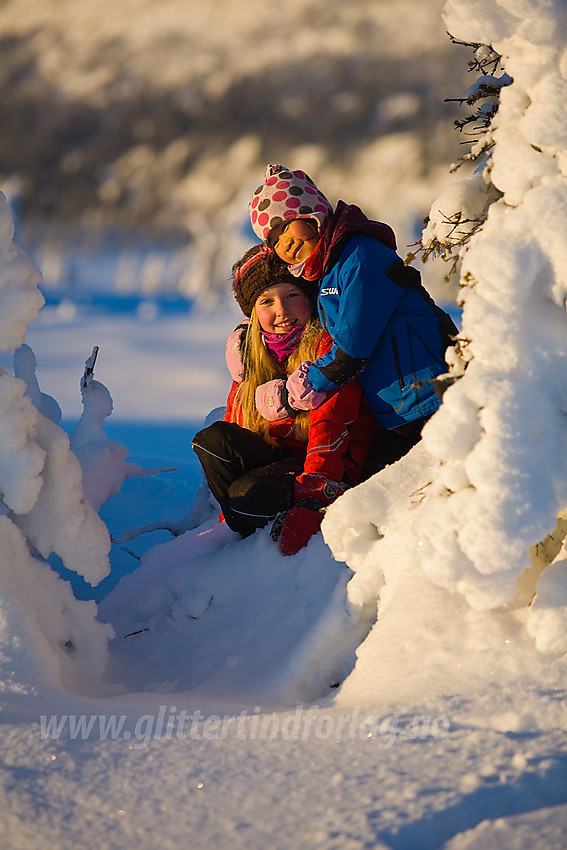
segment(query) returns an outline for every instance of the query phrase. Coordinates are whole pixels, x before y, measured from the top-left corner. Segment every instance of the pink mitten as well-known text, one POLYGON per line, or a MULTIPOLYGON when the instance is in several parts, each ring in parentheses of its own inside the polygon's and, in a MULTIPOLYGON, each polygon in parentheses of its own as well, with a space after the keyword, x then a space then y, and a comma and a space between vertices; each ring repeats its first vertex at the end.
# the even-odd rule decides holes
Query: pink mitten
POLYGON ((296 410, 311 410, 320 406, 328 398, 328 393, 323 393, 313 389, 308 379, 307 374, 309 368, 312 364, 308 361, 305 361, 287 378, 287 386, 289 405, 296 410))
POLYGON ((243 366, 241 352, 241 345, 249 320, 245 319, 233 332, 228 338, 226 344, 225 353, 226 363, 230 374, 233 380, 239 383, 243 380, 243 366))
POLYGON ((255 397, 256 407, 258 411, 265 419, 272 420, 276 420, 285 418, 290 415, 283 403, 282 392, 285 387, 285 381, 282 379, 274 379, 258 386, 255 392, 255 397))

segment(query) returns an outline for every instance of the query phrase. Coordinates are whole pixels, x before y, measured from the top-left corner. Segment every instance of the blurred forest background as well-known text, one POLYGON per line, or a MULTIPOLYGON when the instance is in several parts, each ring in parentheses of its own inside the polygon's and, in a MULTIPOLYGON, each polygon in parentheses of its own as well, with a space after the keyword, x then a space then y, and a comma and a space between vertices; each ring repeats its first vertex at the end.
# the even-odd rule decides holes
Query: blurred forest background
POLYGON ((439 190, 454 180, 448 166, 460 156, 460 138, 452 123, 463 111, 445 99, 466 95, 468 52, 450 42, 440 17, 442 0, 288 0, 281 8, 261 0, 6 0, 0 4, 0 187, 8 197, 17 219, 19 241, 41 262, 46 287, 70 286, 65 260, 72 251, 120 254, 124 245, 164 246, 179 262, 130 282, 130 286, 174 288, 190 297, 223 290, 233 262, 255 239, 247 224, 247 204, 269 161, 307 170, 331 200, 358 203, 370 217, 388 221, 397 230, 401 256, 419 236, 422 221, 439 190))

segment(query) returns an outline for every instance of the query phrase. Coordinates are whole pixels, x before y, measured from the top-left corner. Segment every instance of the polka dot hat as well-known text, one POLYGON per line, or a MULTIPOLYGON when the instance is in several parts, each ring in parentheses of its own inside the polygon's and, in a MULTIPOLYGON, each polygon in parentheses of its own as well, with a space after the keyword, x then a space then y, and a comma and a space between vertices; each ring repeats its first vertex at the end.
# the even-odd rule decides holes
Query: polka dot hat
POLYGON ((256 235, 262 240, 266 240, 272 229, 287 222, 300 218, 314 218, 318 223, 320 234, 323 230, 333 211, 329 202, 306 173, 300 170, 291 171, 280 165, 267 165, 264 183, 257 188, 249 205, 251 224, 256 235))

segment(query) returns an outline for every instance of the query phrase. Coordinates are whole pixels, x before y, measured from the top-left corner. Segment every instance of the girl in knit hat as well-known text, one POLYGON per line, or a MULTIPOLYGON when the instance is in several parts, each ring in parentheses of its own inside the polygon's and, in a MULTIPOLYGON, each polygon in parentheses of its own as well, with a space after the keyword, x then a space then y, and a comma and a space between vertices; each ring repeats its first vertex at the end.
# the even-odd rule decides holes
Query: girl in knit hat
MULTIPOLYGON (((241 355, 242 373, 239 380, 234 380, 228 398, 225 418, 195 434, 192 445, 202 465, 210 490, 219 503, 226 523, 244 537, 278 517, 272 528, 272 537, 278 538, 283 555, 296 554, 319 529, 324 509, 348 487, 360 481, 365 457, 377 429, 375 420, 364 400, 361 387, 355 380, 347 384, 328 401, 322 396, 317 410, 290 413, 271 421, 259 413, 255 401, 257 389, 276 378, 284 379, 305 360, 315 359, 329 349, 331 341, 315 315, 312 284, 300 278, 294 278, 271 250, 255 245, 233 268, 233 286, 236 299, 249 322, 244 326, 241 355)), ((273 402, 266 396, 263 401, 268 408, 273 402)))
POLYGON ((279 164, 267 167, 264 182, 255 192, 249 206, 252 227, 264 246, 285 264, 292 275, 314 283, 318 290, 317 302, 320 319, 332 339, 332 346, 324 355, 305 361, 285 379, 273 379, 268 386, 259 388, 256 395, 258 410, 267 418, 288 415, 291 410, 312 409, 355 377, 361 382, 381 429, 373 446, 367 472, 374 472, 404 455, 420 438, 422 426, 441 404, 434 384, 437 377, 447 371, 444 352, 459 331, 448 315, 438 308, 423 286, 418 271, 405 265, 397 254, 395 236, 389 225, 369 220, 358 207, 339 201, 334 211, 323 194, 304 171, 292 171, 279 164), (266 398, 273 400, 269 407, 265 402, 266 398))

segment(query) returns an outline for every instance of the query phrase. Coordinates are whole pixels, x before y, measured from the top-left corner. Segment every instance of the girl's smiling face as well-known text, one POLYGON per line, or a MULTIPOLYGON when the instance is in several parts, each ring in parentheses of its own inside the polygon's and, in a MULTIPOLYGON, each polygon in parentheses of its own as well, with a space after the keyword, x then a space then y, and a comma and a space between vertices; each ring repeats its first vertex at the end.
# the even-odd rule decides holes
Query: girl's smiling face
POLYGON ((311 318, 313 309, 311 304, 300 288, 290 283, 281 283, 267 289, 258 297, 255 303, 255 309, 261 327, 265 332, 282 334, 300 326, 304 326, 311 318))
POLYGON ((319 238, 317 232, 316 225, 310 219, 295 219, 286 224, 276 240, 269 239, 278 257, 288 264, 295 264, 303 261, 312 253, 316 246, 319 238))

